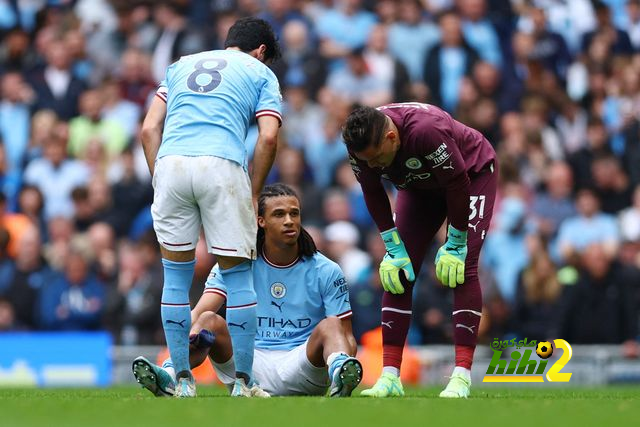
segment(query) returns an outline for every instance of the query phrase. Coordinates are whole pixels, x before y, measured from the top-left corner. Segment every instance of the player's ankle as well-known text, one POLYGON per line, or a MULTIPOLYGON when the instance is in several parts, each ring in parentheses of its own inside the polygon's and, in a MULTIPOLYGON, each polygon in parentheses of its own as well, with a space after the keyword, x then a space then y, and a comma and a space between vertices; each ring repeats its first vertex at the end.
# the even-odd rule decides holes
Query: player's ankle
POLYGON ((179 379, 185 378, 191 380, 193 380, 193 377, 191 372, 187 370, 183 370, 177 373, 176 374, 176 381, 181 380, 179 379))
POLYGON ((400 375, 400 369, 396 367, 390 366, 386 366, 384 367, 383 368, 383 374, 389 374, 399 378, 400 375))

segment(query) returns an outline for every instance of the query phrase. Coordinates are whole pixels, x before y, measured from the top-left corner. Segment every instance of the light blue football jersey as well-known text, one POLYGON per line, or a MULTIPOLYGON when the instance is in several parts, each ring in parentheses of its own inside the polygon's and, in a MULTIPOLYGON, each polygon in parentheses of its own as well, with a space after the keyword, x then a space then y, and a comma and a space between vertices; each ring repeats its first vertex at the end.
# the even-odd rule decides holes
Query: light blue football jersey
MULTIPOLYGON (((257 314, 258 326, 256 338, 256 348, 275 350, 290 350, 304 343, 309 337, 316 326, 329 315, 344 318, 351 316, 348 287, 344 274, 338 265, 321 254, 317 252, 313 257, 300 259, 290 266, 283 267, 271 264, 263 256, 259 256, 253 264, 254 285, 257 296, 257 314)), ((226 288, 217 264, 210 274, 206 284, 205 292, 213 292, 226 296, 226 288)))
POLYGON ((157 157, 172 155, 195 156, 210 155, 229 159, 247 168, 247 151, 244 144, 251 118, 269 114, 281 120, 281 97, 279 85, 276 77, 268 67, 248 54, 234 50, 213 50, 185 56, 167 68, 165 80, 161 82, 156 94, 168 104, 161 144, 157 157))

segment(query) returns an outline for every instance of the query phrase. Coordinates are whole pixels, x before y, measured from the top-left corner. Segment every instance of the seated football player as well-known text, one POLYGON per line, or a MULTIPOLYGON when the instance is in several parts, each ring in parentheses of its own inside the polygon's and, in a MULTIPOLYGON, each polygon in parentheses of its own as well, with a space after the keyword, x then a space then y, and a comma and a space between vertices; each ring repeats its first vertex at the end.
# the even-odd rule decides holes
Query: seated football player
MULTIPOLYGON (((294 191, 283 183, 265 186, 258 200, 258 214, 257 259, 253 264, 254 287, 258 298, 256 346, 252 377, 247 384, 242 384, 243 397, 262 397, 290 395, 314 395, 349 396, 362 379, 362 366, 355 356, 357 347, 352 331, 348 286, 340 267, 317 251, 313 239, 301 226, 300 202, 294 191)), ((218 268, 214 266, 208 278, 204 292, 192 313, 192 327, 190 333, 190 363, 192 367, 198 366, 209 356, 220 380, 231 389, 236 379, 229 328, 235 328, 238 334, 245 330, 246 324, 228 323, 216 313, 226 300, 226 288, 218 268)), ((133 363, 132 369, 137 381, 157 396, 169 396, 174 394, 175 374, 170 358, 161 367, 151 363, 143 357, 137 357, 133 363)), ((227 311, 239 308, 227 306, 227 311)))

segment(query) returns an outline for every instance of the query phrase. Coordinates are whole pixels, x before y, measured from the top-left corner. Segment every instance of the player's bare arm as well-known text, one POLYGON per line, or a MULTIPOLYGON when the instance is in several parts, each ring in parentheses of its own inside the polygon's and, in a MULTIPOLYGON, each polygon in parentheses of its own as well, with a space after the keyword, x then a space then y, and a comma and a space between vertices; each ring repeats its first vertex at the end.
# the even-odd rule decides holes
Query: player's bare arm
POLYGON ((141 134, 141 138, 144 152, 148 167, 151 174, 153 177, 155 161, 162 139, 162 135, 167 108, 165 101, 156 96, 153 100, 142 125, 141 134))
POLYGON ((274 161, 277 149, 278 135, 280 124, 279 119, 273 116, 267 115, 258 117, 259 134, 254 153, 252 175, 251 179, 254 205, 257 210, 257 202, 259 195, 262 190, 264 183, 274 161))
MULTIPOLYGON (((196 325, 195 324, 198 319, 202 314, 206 312, 210 312, 217 313, 224 303, 226 299, 221 295, 217 293, 207 292, 202 295, 199 300, 195 307, 192 309, 191 314, 192 324, 196 325)), ((194 331, 194 327, 192 327, 192 334, 194 331)))

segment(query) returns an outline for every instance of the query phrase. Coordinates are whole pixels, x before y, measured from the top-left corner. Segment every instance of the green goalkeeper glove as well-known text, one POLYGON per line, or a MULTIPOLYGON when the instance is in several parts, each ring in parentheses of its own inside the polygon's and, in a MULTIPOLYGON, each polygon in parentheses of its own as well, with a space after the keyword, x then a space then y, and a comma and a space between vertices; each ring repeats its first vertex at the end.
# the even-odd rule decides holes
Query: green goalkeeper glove
POLYGON ((436 275, 438 279, 443 285, 454 289, 459 284, 464 284, 465 261, 467 253, 467 232, 460 231, 450 225, 448 228, 447 240, 443 246, 438 250, 435 261, 436 265, 436 275))
POLYGON ((399 273, 402 269, 406 278, 410 281, 415 281, 415 276, 409 256, 396 228, 382 232, 381 235, 387 251, 379 267, 379 272, 382 285, 384 290, 393 294, 400 294, 404 293, 404 288, 400 281, 399 273))

